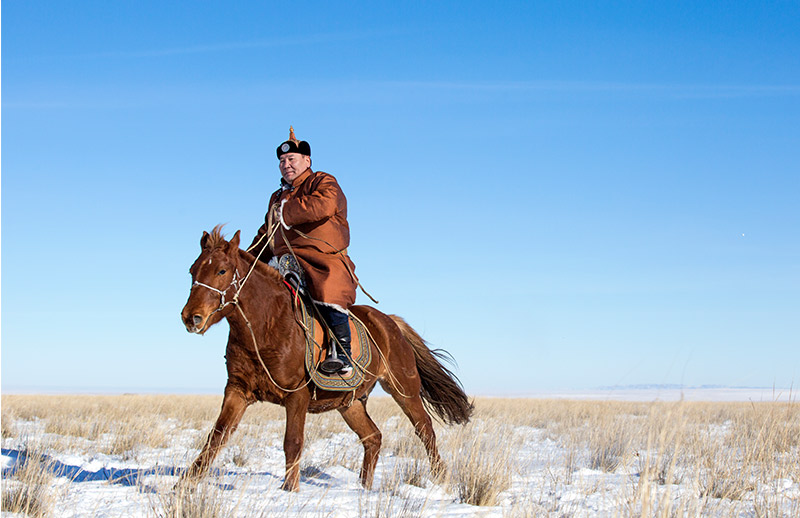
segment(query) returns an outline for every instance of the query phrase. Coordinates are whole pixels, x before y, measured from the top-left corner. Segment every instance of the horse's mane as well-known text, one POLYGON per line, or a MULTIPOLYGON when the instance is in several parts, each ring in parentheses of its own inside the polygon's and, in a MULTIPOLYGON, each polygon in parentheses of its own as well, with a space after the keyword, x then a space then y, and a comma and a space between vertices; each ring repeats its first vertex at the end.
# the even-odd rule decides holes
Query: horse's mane
MULTIPOLYGON (((250 265, 255 261, 256 263, 255 270, 267 276, 271 276, 274 280, 279 281, 283 280, 280 274, 275 268, 270 267, 265 263, 259 260, 256 260, 255 256, 243 249, 239 249, 240 256, 250 265)), ((225 224, 218 224, 213 228, 206 241, 206 246, 211 250, 219 248, 228 243, 221 231, 225 224)))
POLYGON ((239 249, 240 256, 249 264, 252 264, 255 260, 255 270, 279 282, 283 279, 278 270, 269 266, 260 260, 256 260, 255 256, 243 249, 239 249))
POLYGON ((213 228, 206 241, 205 246, 211 250, 221 247, 227 243, 222 231, 224 224, 218 224, 213 228))

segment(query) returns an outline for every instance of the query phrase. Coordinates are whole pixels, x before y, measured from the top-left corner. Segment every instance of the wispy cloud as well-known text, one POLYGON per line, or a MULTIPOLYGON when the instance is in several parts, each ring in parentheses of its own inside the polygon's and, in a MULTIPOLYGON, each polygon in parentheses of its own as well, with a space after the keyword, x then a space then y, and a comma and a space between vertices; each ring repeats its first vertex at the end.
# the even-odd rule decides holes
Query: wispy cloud
POLYGON ((332 33, 311 35, 300 37, 294 37, 227 42, 222 42, 180 46, 156 49, 112 50, 75 54, 65 57, 85 59, 106 58, 115 58, 119 59, 130 58, 168 57, 172 56, 224 52, 257 49, 300 46, 368 39, 380 36, 387 36, 386 32, 367 31, 356 33, 332 33))
POLYGON ((582 93, 623 93, 660 94, 690 98, 712 98, 762 96, 789 96, 800 95, 800 85, 788 84, 777 85, 761 84, 724 84, 648 83, 601 81, 569 81, 547 80, 523 81, 425 81, 410 80, 412 81, 386 81, 378 83, 391 87, 417 88, 422 89, 503 92, 582 93))
POLYGON ((363 78, 350 79, 321 80, 310 83, 294 79, 233 83, 210 81, 123 85, 113 83, 61 92, 61 98, 53 98, 54 92, 50 90, 33 92, 27 90, 17 95, 5 93, 2 108, 15 109, 52 109, 142 107, 158 105, 231 103, 260 104, 266 99, 283 98, 290 95, 307 103, 376 103, 403 102, 409 99, 443 102, 468 102, 488 100, 502 104, 502 99, 571 98, 612 99, 687 100, 710 100, 800 97, 800 85, 736 84, 667 84, 651 83, 547 80, 533 81, 383 80, 363 78))

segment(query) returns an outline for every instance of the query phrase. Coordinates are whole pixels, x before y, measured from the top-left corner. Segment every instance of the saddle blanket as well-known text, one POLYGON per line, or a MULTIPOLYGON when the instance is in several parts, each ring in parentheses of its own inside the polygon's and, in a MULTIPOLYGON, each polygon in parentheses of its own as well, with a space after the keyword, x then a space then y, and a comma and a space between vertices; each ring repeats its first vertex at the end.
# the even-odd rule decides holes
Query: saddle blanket
POLYGON ((351 336, 351 358, 353 362, 353 368, 350 374, 343 376, 337 373, 330 375, 325 374, 318 370, 318 366, 325 358, 328 352, 329 338, 324 327, 309 309, 308 304, 301 299, 300 306, 302 310, 302 317, 306 330, 305 368, 314 384, 320 389, 334 391, 351 391, 358 387, 364 380, 367 368, 371 361, 372 350, 368 333, 361 322, 351 317, 349 321, 351 336))

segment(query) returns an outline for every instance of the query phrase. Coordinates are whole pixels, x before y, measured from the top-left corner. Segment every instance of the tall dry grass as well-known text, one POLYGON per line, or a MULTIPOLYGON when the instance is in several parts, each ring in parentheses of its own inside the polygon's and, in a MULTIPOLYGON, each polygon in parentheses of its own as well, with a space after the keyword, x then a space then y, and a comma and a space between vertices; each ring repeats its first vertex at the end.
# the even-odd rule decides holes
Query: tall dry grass
POLYGON ((49 516, 53 510, 56 497, 55 492, 51 487, 53 478, 52 469, 52 462, 45 453, 49 448, 45 445, 31 441, 25 445, 20 453, 21 465, 14 473, 7 477, 3 477, 2 486, 2 511, 38 518, 49 516))
MULTIPOLYGON (((800 516, 800 497, 784 488, 800 485, 800 407, 794 403, 661 403, 570 401, 478 398, 473 421, 465 427, 436 426, 439 446, 449 470, 443 477, 431 478, 426 452, 395 403, 387 398, 371 398, 367 408, 382 431, 384 439, 376 489, 360 500, 358 516, 436 516, 436 505, 417 499, 405 506, 408 491, 437 488, 455 501, 475 506, 502 506, 504 516, 569 516, 581 513, 581 498, 601 497, 614 503, 612 517, 727 516, 785 517, 800 516)), ((2 438, 4 447, 20 448, 36 442, 47 444, 47 453, 99 455, 148 463, 158 451, 182 452, 169 461, 182 468, 197 454, 219 411, 221 396, 2 396, 2 438)), ((357 474, 364 450, 336 412, 309 417, 306 429, 306 449, 301 465, 304 481, 319 479, 336 466, 357 474)), ((275 405, 259 404, 252 406, 215 464, 245 473, 283 446, 283 410, 275 405)), ((42 465, 30 475, 3 480, 3 509, 20 509, 23 503, 32 514, 46 515, 56 498, 46 491, 51 473, 42 465)), ((231 495, 211 492, 159 499, 152 513, 159 516, 219 516, 231 512, 231 495)))

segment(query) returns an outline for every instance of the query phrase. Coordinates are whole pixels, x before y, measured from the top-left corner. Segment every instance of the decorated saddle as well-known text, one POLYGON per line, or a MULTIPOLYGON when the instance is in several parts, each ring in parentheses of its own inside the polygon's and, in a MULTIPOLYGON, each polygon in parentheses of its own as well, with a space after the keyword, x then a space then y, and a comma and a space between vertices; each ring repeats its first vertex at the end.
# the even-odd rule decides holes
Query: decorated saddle
POLYGON ((350 391, 356 388, 363 382, 366 370, 372 360, 369 335, 360 321, 351 317, 349 323, 351 334, 351 359, 354 369, 347 375, 322 373, 318 367, 328 353, 331 339, 325 325, 320 321, 318 313, 314 311, 313 302, 305 291, 305 276, 301 267, 289 253, 278 258, 273 257, 268 264, 277 269, 284 278, 287 286, 292 292, 294 299, 295 315, 302 324, 306 338, 305 367, 314 384, 321 389, 333 391, 350 391))
POLYGON ((328 375, 319 370, 319 365, 325 358, 329 350, 330 333, 326 331, 325 327, 315 315, 309 302, 302 297, 296 297, 298 317, 301 314, 306 338, 305 367, 314 384, 321 389, 333 391, 350 391, 358 387, 363 381, 371 360, 372 350, 370 346, 370 338, 362 323, 354 318, 349 319, 351 335, 351 357, 353 368, 349 374, 343 375, 336 373, 328 375))

